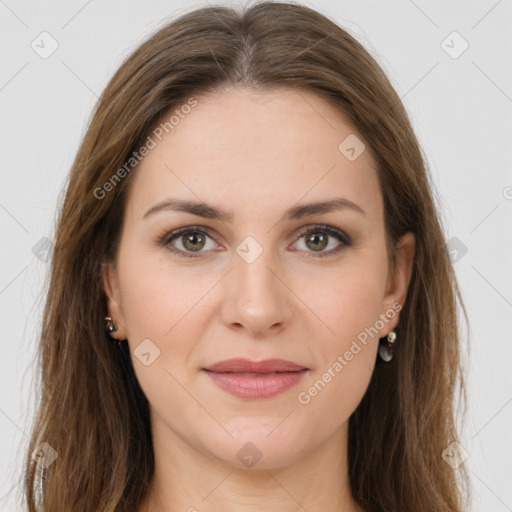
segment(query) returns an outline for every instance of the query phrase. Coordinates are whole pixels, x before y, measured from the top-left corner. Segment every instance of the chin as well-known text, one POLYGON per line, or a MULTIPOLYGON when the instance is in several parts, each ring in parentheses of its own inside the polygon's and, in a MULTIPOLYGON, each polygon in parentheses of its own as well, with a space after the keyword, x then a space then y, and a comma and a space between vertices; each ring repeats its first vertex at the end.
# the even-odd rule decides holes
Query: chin
POLYGON ((211 455, 226 465, 239 469, 249 469, 254 471, 275 469, 287 466, 295 462, 303 456, 305 447, 303 445, 305 438, 304 434, 298 428, 296 432, 286 431, 279 431, 280 427, 274 428, 280 423, 275 421, 271 428, 262 428, 260 424, 244 430, 230 431, 234 437, 230 438, 227 434, 213 443, 212 440, 204 445, 211 455))

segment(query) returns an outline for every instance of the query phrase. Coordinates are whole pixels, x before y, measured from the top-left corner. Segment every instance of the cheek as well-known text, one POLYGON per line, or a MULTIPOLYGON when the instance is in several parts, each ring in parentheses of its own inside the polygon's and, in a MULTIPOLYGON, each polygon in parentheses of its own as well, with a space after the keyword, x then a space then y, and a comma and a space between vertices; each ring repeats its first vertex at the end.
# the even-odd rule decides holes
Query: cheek
POLYGON ((173 417, 179 416, 185 406, 190 406, 190 398, 183 389, 189 389, 191 376, 186 373, 187 363, 194 348, 194 340, 200 337, 196 334, 197 324, 190 321, 193 310, 192 305, 198 302, 191 280, 170 270, 171 266, 165 260, 165 255, 148 255, 141 252, 126 250, 120 258, 119 273, 123 298, 122 307, 127 329, 132 363, 136 377, 144 393, 155 410, 164 415, 170 422, 173 417))
POLYGON ((129 332, 135 337, 142 335, 147 337, 150 333, 161 342, 172 331, 173 327, 199 299, 197 287, 193 276, 180 272, 171 264, 169 255, 165 248, 156 248, 142 249, 138 247, 134 240, 127 239, 120 252, 119 269, 123 300, 122 307, 129 332))
POLYGON ((174 271, 165 257, 165 249, 155 251, 151 254, 146 254, 141 250, 130 250, 130 244, 126 244, 120 252, 119 265, 119 275, 122 293, 122 308, 127 330, 133 366, 141 386, 150 393, 155 390, 172 388, 175 384, 169 373, 176 376, 181 382, 185 378, 183 372, 190 354, 194 348, 193 340, 199 338, 194 332, 198 327, 196 322, 190 321, 194 313, 194 306, 199 300, 198 291, 193 285, 194 279, 174 271), (139 356, 143 349, 150 354, 151 365, 146 366, 139 356))
POLYGON ((314 419, 319 435, 327 435, 346 421, 358 406, 368 387, 376 362, 379 336, 376 323, 380 316, 385 279, 380 273, 365 266, 364 272, 355 271, 356 267, 351 267, 352 272, 331 280, 329 294, 323 296, 319 316, 330 329, 323 329, 323 334, 315 339, 315 348, 318 358, 318 363, 310 377, 298 390, 297 401, 306 416, 314 419))
POLYGON ((326 345, 331 352, 342 348, 366 329, 374 326, 380 315, 385 291, 385 286, 387 275, 385 274, 386 262, 373 255, 368 250, 366 254, 358 253, 348 260, 335 271, 316 282, 323 285, 314 288, 304 289, 304 300, 316 314, 326 328, 321 331, 332 336, 322 334, 322 338, 332 340, 326 345))
POLYGON ((379 251, 360 252, 349 262, 328 278, 329 285, 324 292, 308 293, 308 300, 324 327, 316 338, 315 347, 318 357, 318 363, 310 379, 300 390, 304 393, 302 401, 298 395, 299 403, 320 415, 322 410, 329 410, 333 411, 325 428, 347 419, 362 398, 370 381, 376 360, 379 336, 379 323, 386 282, 386 260, 379 258, 379 251))

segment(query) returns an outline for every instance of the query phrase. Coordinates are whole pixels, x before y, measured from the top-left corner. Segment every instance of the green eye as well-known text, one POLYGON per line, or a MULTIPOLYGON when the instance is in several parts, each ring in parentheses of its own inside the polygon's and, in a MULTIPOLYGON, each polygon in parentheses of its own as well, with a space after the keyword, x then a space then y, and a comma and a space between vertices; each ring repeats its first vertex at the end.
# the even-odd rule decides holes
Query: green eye
MULTIPOLYGON (((201 253, 206 252, 205 247, 208 249, 208 239, 212 240, 209 249, 215 248, 215 243, 208 230, 203 227, 197 226, 188 226, 173 231, 163 236, 159 241, 160 245, 166 247, 171 253, 184 258, 193 258, 200 257, 201 253), (183 248, 176 247, 175 241, 179 241, 183 248)), ((346 234, 334 227, 327 225, 316 225, 308 227, 301 232, 298 237, 299 240, 305 237, 306 248, 303 252, 312 253, 309 257, 324 257, 337 254, 346 247, 351 245, 351 239, 346 234), (339 242, 338 246, 327 251, 323 250, 330 245, 331 237, 339 242)))
POLYGON ((311 257, 324 257, 337 254, 344 248, 351 245, 351 241, 349 237, 339 230, 328 225, 317 225, 306 229, 300 233, 299 239, 305 237, 305 243, 308 248, 312 249, 312 251, 305 251, 314 253, 311 257), (335 239, 342 244, 328 251, 323 250, 329 245, 330 237, 335 239))

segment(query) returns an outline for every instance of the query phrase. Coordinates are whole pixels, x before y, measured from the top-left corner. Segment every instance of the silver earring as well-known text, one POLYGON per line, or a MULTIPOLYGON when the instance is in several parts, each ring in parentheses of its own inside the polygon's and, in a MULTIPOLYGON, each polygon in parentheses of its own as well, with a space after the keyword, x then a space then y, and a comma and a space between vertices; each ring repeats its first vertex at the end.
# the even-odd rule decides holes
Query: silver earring
POLYGON ((383 361, 388 362, 392 360, 393 354, 393 345, 396 339, 396 335, 395 331, 391 331, 387 337, 387 343, 384 343, 379 346, 379 355, 383 361))
MULTIPOLYGON (((109 316, 105 317, 105 319, 107 323, 106 328, 106 329, 109 334, 114 333, 117 329, 117 325, 115 321, 109 316)), ((112 338, 112 342, 119 347, 120 347, 120 341, 114 338, 112 338)))
POLYGON ((106 320, 107 324, 106 328, 109 333, 115 332, 117 329, 117 325, 115 321, 109 316, 105 317, 105 322, 106 320))

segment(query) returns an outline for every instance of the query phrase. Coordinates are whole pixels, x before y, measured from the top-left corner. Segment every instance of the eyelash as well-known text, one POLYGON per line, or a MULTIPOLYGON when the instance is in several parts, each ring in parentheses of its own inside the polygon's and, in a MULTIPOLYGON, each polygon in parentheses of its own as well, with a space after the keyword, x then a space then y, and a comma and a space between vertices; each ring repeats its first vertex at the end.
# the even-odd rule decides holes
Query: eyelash
MULTIPOLYGON (((343 232, 331 226, 319 224, 307 227, 299 233, 298 240, 306 235, 319 232, 323 232, 335 238, 343 244, 336 248, 326 252, 321 252, 315 253, 311 251, 314 255, 306 257, 317 258, 322 258, 336 255, 345 248, 352 245, 351 239, 343 232)), ((158 240, 160 245, 167 248, 171 253, 184 258, 197 258, 201 255, 194 255, 182 251, 173 247, 171 243, 174 239, 189 233, 198 233, 206 235, 211 238, 210 230, 200 226, 189 226, 172 231, 166 234, 158 240)), ((199 253, 205 251, 197 251, 199 253)))

